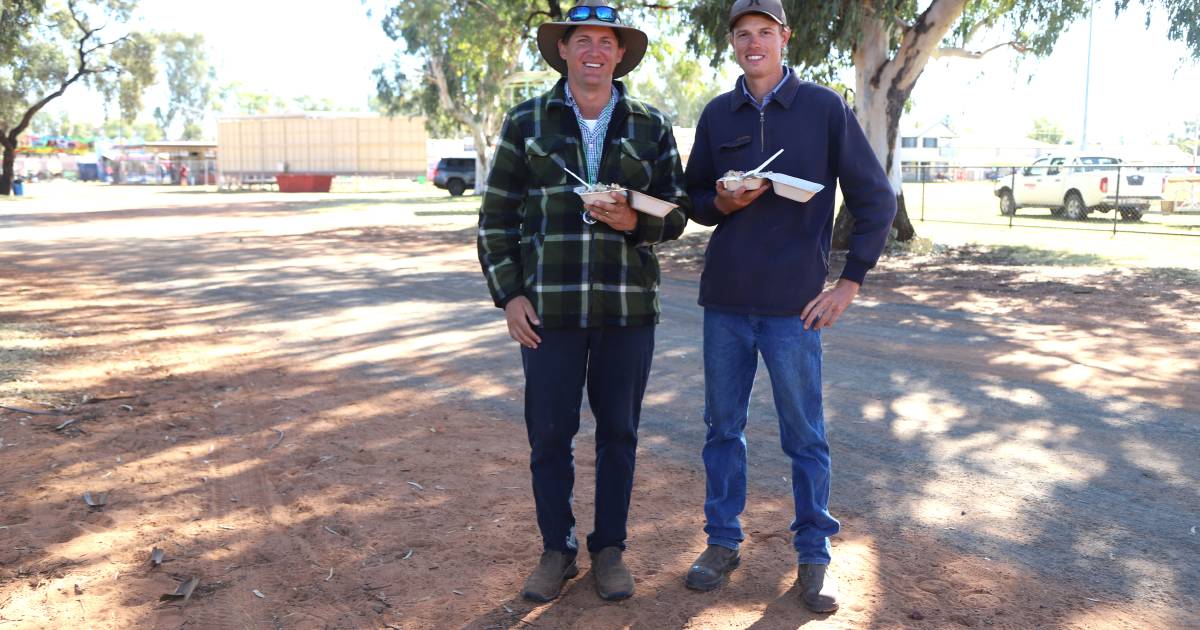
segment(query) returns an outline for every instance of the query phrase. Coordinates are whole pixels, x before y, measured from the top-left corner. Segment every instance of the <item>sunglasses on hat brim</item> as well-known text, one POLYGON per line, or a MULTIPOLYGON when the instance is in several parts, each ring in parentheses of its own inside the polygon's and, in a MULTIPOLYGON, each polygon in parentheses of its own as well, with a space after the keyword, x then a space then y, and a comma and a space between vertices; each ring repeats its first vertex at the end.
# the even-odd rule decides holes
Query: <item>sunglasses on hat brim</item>
POLYGON ((567 17, 569 21, 577 22, 589 20, 593 18, 600 21, 614 23, 618 20, 617 10, 611 7, 605 6, 587 6, 582 5, 571 8, 567 13, 567 17))

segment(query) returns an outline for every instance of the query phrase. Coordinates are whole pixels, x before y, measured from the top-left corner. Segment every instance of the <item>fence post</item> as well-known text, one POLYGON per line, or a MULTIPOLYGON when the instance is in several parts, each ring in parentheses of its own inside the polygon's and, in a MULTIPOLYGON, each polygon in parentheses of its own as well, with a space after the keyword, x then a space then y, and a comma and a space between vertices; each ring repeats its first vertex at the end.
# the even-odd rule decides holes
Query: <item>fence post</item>
POLYGON ((925 221, 926 191, 927 168, 925 168, 918 162, 917 167, 921 173, 921 222, 925 221))
POLYGON ((1119 203, 1120 199, 1120 191, 1122 175, 1122 164, 1117 164, 1117 172, 1115 192, 1115 199, 1113 209, 1113 228, 1112 233, 1114 237, 1117 234, 1118 224, 1121 212, 1119 203))
POLYGON ((1017 167, 1013 167, 1010 172, 1010 193, 1013 197, 1014 201, 1014 210, 1008 215, 1008 226, 1011 230, 1013 226, 1013 220, 1015 216, 1015 194, 1016 190, 1015 185, 1015 176, 1017 167))

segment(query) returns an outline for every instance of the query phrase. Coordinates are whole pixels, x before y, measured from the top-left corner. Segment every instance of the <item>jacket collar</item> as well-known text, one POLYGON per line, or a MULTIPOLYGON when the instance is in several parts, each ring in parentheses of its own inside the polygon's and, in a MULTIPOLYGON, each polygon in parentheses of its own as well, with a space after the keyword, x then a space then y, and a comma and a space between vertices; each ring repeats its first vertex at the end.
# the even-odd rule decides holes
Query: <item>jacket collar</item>
MULTIPOLYGON (((789 109, 796 96, 801 82, 797 75, 797 72, 793 69, 784 79, 783 85, 779 88, 771 102, 780 104, 784 109, 789 109)), ((744 76, 739 76, 731 93, 730 106, 730 111, 734 111, 743 106, 755 107, 747 98, 742 87, 744 80, 744 76)))

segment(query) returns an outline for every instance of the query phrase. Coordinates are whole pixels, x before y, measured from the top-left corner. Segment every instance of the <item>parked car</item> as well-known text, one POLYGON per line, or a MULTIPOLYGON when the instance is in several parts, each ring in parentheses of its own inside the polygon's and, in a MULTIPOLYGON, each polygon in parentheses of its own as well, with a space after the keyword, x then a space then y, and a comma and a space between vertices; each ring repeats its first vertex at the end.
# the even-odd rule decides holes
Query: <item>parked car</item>
POLYGON ((475 158, 467 158, 441 158, 434 169, 433 182, 436 187, 448 190, 452 196, 462 196, 467 189, 473 189, 475 185, 476 162, 475 158))
POLYGON ((1083 221, 1092 212, 1118 210, 1124 220, 1139 221, 1152 202, 1161 200, 1165 191, 1166 175, 1124 165, 1118 157, 1082 154, 1074 156, 1051 156, 1037 160, 1034 164, 1006 177, 996 179, 994 192, 1000 201, 1000 213, 1005 216, 1014 215, 1017 209, 1024 207, 1049 207, 1053 215, 1083 221))

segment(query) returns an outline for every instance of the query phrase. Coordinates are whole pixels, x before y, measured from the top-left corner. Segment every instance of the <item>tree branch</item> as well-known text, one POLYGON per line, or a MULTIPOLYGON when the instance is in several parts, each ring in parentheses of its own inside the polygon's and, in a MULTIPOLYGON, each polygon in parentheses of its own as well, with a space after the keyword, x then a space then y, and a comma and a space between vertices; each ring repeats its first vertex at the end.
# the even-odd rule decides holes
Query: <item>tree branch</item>
POLYGON ((971 27, 971 29, 964 35, 963 42, 964 47, 971 42, 974 38, 982 29, 990 27, 995 19, 994 15, 982 20, 981 20, 971 27))
POLYGON ((931 52, 931 56, 936 59, 947 57, 974 59, 979 59, 992 52, 998 49, 1006 47, 1010 47, 1018 52, 1023 53, 1027 52, 1027 48, 1018 41, 1011 41, 998 44, 986 49, 977 51, 969 50, 958 47, 944 47, 935 49, 931 52))
POLYGON ((454 118, 468 127, 472 127, 477 124, 476 120, 454 104, 449 92, 447 79, 440 60, 435 56, 431 55, 427 60, 427 74, 433 81, 438 90, 439 104, 454 118))
POLYGON ((483 9, 499 22, 501 19, 498 13, 489 5, 481 0, 469 0, 468 4, 473 4, 483 9))
POLYGON ((68 6, 73 20, 83 33, 80 37, 76 46, 79 60, 79 67, 76 72, 60 85, 58 89, 42 98, 29 107, 18 123, 9 130, 8 139, 15 145, 18 135, 27 128, 35 115, 51 101, 63 95, 69 86, 88 75, 113 70, 112 66, 107 66, 103 68, 87 68, 87 57, 104 46, 111 45, 124 39, 124 37, 109 44, 101 45, 88 49, 87 43, 100 28, 93 29, 85 25, 77 11, 77 5, 75 0, 68 0, 68 6))

